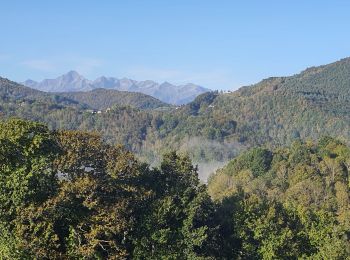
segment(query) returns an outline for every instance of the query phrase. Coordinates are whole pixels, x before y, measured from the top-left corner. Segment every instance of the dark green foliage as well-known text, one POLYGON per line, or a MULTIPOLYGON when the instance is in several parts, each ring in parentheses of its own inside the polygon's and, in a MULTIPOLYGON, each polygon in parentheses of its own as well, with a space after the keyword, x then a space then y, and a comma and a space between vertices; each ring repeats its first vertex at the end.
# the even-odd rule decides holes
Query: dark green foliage
POLYGON ((272 153, 268 150, 260 148, 254 148, 250 150, 246 152, 245 152, 231 162, 228 166, 228 167, 232 167, 232 172, 241 171, 246 169, 250 169, 253 172, 254 176, 258 176, 269 170, 271 161, 272 159, 272 153))
POLYGON ((200 259, 212 256, 217 248, 214 239, 216 233, 216 229, 214 221, 215 213, 215 207, 207 193, 204 185, 200 185, 196 171, 191 162, 187 156, 179 156, 175 153, 170 153, 165 156, 161 166, 160 171, 156 171, 154 178, 158 181, 153 184, 154 196, 150 203, 145 211, 140 213, 140 223, 145 223, 145 225, 140 226, 135 234, 138 236, 134 239, 135 246, 134 253, 134 258, 139 259, 200 259), (159 183, 163 184, 160 188, 159 183))
POLYGON ((46 126, 14 119, 6 123, 0 123, 0 167, 0 184, 2 188, 0 190, 0 206, 2 214, 0 218, 9 220, 15 215, 18 208, 33 203, 40 203, 54 192, 56 178, 51 163, 54 157, 59 151, 56 141, 54 140, 46 126))
POLYGON ((294 259, 299 258, 322 259, 346 259, 350 253, 350 242, 347 234, 350 227, 349 217, 350 211, 349 169, 350 149, 340 141, 326 136, 317 145, 310 142, 304 143, 297 141, 288 148, 280 149, 269 152, 260 148, 255 148, 241 155, 211 177, 209 183, 209 193, 227 207, 227 201, 231 201, 231 215, 234 220, 234 228, 235 236, 241 239, 242 247, 240 253, 243 259, 294 259), (264 164, 262 158, 270 158, 264 164), (259 168, 259 174, 255 174, 259 168), (264 153, 269 156, 263 157, 264 153))

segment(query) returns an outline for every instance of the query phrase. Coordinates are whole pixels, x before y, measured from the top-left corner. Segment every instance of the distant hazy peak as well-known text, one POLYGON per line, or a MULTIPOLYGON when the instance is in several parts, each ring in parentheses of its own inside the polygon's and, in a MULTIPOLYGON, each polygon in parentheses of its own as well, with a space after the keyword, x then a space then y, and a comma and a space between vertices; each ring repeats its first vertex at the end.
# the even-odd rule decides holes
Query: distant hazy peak
POLYGON ((30 79, 26 80, 24 83, 23 81, 23 85, 30 87, 35 87, 36 83, 37 84, 39 83, 33 80, 30 79))
POLYGON ((67 73, 61 76, 63 78, 72 79, 76 79, 83 78, 83 76, 82 76, 77 72, 73 70, 72 70, 67 73))

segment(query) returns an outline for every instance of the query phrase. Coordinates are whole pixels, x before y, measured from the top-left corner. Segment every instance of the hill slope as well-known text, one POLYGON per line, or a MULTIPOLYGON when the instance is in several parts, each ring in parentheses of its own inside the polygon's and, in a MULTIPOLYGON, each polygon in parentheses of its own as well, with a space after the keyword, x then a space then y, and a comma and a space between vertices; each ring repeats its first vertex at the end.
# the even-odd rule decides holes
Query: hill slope
POLYGON ((202 136, 211 127, 208 133, 213 139, 238 140, 254 143, 287 144, 297 138, 316 138, 325 134, 337 135, 347 139, 350 137, 349 126, 350 122, 349 117, 350 107, 349 103, 350 97, 350 59, 345 59, 325 66, 308 69, 299 74, 290 77, 270 78, 249 87, 244 87, 233 93, 218 94, 210 98, 210 94, 196 100, 191 104, 178 111, 177 116, 181 119, 177 127, 177 132, 191 132, 202 136), (216 126, 213 122, 218 121, 230 122, 236 127, 225 128, 216 126))
POLYGON ((6 79, 0 77, 0 118, 16 117, 38 121, 47 123, 51 129, 78 129, 86 131, 93 131, 100 132, 108 142, 119 143, 123 144, 129 149, 135 151, 140 151, 143 142, 147 135, 147 129, 151 126, 153 117, 157 116, 162 112, 157 109, 147 112, 140 108, 156 108, 165 106, 167 105, 151 97, 137 93, 131 93, 119 92, 112 90, 101 90, 114 93, 109 100, 110 110, 97 114, 91 113, 89 110, 94 108, 94 106, 102 106, 98 100, 89 101, 90 96, 100 96, 90 92, 84 93, 84 96, 79 97, 79 93, 72 94, 72 98, 82 101, 86 101, 84 104, 70 98, 70 93, 67 97, 52 93, 48 93, 32 89, 6 79), (117 94, 123 95, 119 99, 117 94))
POLYGON ((76 101, 80 103, 86 104, 90 107, 94 109, 106 109, 116 105, 123 106, 130 106, 135 108, 146 109, 152 109, 162 107, 169 107, 169 105, 157 99, 147 95, 140 93, 135 93, 124 91, 120 91, 109 89, 95 89, 90 91, 84 92, 74 92, 56 93, 60 96, 68 98, 76 101))

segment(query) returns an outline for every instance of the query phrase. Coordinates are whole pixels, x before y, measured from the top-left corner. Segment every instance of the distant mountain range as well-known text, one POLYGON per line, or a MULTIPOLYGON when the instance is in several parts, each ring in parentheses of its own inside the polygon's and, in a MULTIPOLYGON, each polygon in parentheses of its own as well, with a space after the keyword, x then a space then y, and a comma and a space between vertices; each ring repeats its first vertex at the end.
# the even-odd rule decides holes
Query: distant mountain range
POLYGON ((151 80, 139 81, 125 78, 119 79, 112 77, 100 77, 92 81, 85 78, 75 71, 71 71, 55 79, 46 79, 40 82, 38 82, 29 79, 22 83, 23 85, 46 92, 77 92, 94 90, 98 88, 111 89, 122 91, 138 92, 152 96, 166 103, 179 105, 188 103, 194 100, 200 94, 210 91, 209 89, 193 84, 175 85, 165 82, 160 84, 151 80))
POLYGON ((142 110, 159 109, 171 108, 172 106, 146 94, 121 91, 110 89, 95 89, 90 91, 76 92, 70 92, 50 93, 34 89, 0 77, 0 111, 5 110, 4 107, 10 104, 15 107, 19 103, 24 104, 29 102, 31 104, 35 103, 54 104, 53 108, 55 109, 61 106, 74 107, 78 109, 89 110, 106 110, 116 106, 123 107, 129 107, 142 110))

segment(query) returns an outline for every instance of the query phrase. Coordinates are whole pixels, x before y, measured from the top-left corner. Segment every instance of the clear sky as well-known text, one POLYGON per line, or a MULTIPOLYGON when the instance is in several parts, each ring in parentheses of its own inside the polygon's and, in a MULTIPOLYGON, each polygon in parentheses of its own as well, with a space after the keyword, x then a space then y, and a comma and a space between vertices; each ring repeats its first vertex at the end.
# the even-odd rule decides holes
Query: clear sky
POLYGON ((192 82, 214 89, 235 89, 240 86, 254 83, 271 76, 284 76, 297 73, 307 67, 329 63, 350 55, 350 1, 327 0, 255 1, 194 0, 126 1, 97 1, 60 0, 30 1, 2 0, 0 7, 0 76, 17 81, 23 81, 29 78, 39 80, 46 78, 54 78, 70 70, 76 70, 91 80, 102 75, 119 77, 127 77, 139 80, 149 79, 174 83, 192 82))

